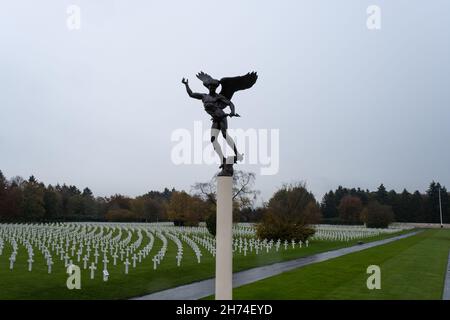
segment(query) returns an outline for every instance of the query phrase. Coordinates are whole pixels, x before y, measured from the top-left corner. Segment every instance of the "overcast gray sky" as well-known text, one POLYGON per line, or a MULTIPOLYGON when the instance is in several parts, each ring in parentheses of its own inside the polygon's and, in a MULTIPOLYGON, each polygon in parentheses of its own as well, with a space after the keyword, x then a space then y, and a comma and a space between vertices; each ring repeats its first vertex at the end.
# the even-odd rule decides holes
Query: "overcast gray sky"
MULTIPOLYGON (((262 191, 262 199, 267 200, 281 183, 304 180, 320 200, 324 192, 340 185, 373 189, 382 182, 390 189, 425 190, 429 182, 435 178, 450 187, 450 19, 450 1, 421 1, 334 1, 289 1, 233 0, 225 2, 212 1, 44 0, 5 0, 0 3, 0 168, 8 177, 33 175, 48 184, 65 183, 91 187, 96 195, 124 194, 133 196, 168 186, 189 190, 194 181, 208 181, 217 170, 215 165, 174 165, 171 161, 171 133, 178 128, 193 129, 194 121, 201 121, 206 129, 210 124, 200 102, 189 99, 180 81, 187 76, 194 91, 205 91, 194 74, 203 70, 218 78, 239 75, 255 69, 260 79, 251 90, 235 94, 234 101, 241 118, 232 120, 230 126, 235 128, 280 129, 280 169, 275 176, 257 176, 256 187, 262 191), (67 8, 71 3, 81 7, 81 30, 71 32, 66 26, 67 8), (381 8, 381 30, 368 30, 366 8, 374 3, 381 8)), ((239 168, 259 173, 259 165, 244 165, 239 168)))

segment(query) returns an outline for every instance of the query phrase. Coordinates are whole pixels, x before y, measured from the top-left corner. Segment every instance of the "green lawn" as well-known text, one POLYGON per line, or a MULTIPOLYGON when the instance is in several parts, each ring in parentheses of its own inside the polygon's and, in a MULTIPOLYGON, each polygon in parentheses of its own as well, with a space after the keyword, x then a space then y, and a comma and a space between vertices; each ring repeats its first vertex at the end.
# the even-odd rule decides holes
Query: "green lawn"
POLYGON ((414 236, 388 244, 348 255, 328 261, 303 267, 289 272, 234 289, 233 298, 238 299, 441 299, 443 290, 445 273, 450 246, 450 230, 427 230, 414 236), (378 265, 381 269, 381 290, 368 290, 366 284, 367 277, 366 270, 369 265, 378 265))
MULTIPOLYGON (((89 270, 82 270, 81 290, 68 290, 66 286, 67 275, 61 261, 55 257, 52 274, 47 274, 47 267, 41 254, 36 249, 32 273, 27 271, 27 256, 23 247, 20 247, 16 262, 13 271, 9 270, 9 258, 11 250, 11 246, 6 246, 0 259, 0 299, 122 299, 134 297, 161 290, 214 277, 214 258, 203 249, 202 263, 198 264, 193 251, 186 245, 181 267, 176 266, 176 245, 170 240, 165 258, 157 270, 153 270, 153 263, 150 259, 162 245, 161 241, 156 237, 154 246, 149 256, 134 269, 130 265, 130 271, 128 275, 124 275, 124 267, 122 263, 118 266, 109 268, 110 278, 108 282, 103 282, 101 278, 102 263, 99 264, 94 281, 89 278, 89 270)), ((309 248, 283 250, 258 255, 249 253, 245 258, 242 253, 234 258, 234 272, 250 268, 291 259, 353 245, 358 241, 342 242, 313 241, 309 248)), ((364 241, 374 241, 395 235, 372 237, 364 241)), ((82 263, 73 262, 82 268, 82 263)))

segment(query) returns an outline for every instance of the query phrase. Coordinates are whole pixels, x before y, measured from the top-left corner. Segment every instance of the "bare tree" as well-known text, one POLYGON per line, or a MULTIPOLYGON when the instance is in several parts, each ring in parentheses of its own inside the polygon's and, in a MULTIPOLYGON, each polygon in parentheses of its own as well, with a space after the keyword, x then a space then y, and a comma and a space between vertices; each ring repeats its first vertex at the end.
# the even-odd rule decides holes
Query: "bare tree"
MULTIPOLYGON (((253 189, 256 177, 255 173, 236 170, 234 173, 233 178, 233 199, 238 205, 240 209, 248 207, 252 207, 257 197, 261 192, 253 189)), ((217 176, 214 176, 209 182, 205 182, 195 183, 192 187, 193 193, 201 197, 201 198, 214 204, 216 204, 216 196, 217 176)))

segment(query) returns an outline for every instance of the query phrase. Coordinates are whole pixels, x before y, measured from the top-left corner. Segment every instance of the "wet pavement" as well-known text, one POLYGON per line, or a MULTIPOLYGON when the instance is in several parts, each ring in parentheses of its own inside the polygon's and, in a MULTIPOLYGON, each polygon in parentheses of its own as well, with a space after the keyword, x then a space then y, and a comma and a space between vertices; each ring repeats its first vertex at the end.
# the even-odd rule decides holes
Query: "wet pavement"
MULTIPOLYGON (((288 271, 308 265, 329 260, 335 258, 348 254, 360 251, 389 243, 415 235, 421 231, 417 231, 390 238, 345 248, 334 250, 292 260, 259 267, 239 272, 233 274, 233 287, 237 287, 270 277, 288 271)), ((215 284, 214 278, 205 280, 161 291, 135 298, 133 300, 197 300, 214 294, 215 284)), ((447 271, 447 279, 446 284, 448 298, 450 295, 450 271, 447 271)))
POLYGON ((443 300, 450 300, 450 251, 449 253, 448 262, 447 267, 445 283, 444 287, 443 300))

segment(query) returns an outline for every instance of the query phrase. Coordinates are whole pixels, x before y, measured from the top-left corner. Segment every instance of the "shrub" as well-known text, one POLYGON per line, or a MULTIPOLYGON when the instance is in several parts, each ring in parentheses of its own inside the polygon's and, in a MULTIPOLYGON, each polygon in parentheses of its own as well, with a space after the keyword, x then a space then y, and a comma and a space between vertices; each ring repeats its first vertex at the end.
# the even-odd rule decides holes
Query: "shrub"
POLYGON ((321 219, 320 209, 312 193, 307 190, 304 184, 296 184, 292 185, 286 185, 276 192, 269 201, 267 207, 267 212, 278 217, 288 220, 292 223, 302 225, 319 223, 321 219))
POLYGON ((391 207, 387 205, 383 205, 376 201, 371 201, 363 211, 361 215, 362 220, 365 222, 368 228, 388 228, 389 224, 393 222, 394 218, 394 214, 391 207))
POLYGON ((212 213, 208 215, 205 222, 206 222, 206 226, 208 230, 211 235, 216 236, 216 213, 213 211, 212 213))
POLYGON ((264 214, 263 221, 257 227, 257 236, 261 239, 271 239, 285 241, 285 240, 290 241, 292 240, 304 242, 315 233, 314 229, 305 225, 293 223, 288 220, 282 219, 270 213, 264 214))
POLYGON ((287 185, 278 190, 270 200, 267 206, 266 212, 263 216, 261 223, 257 227, 257 234, 259 238, 288 240, 303 241, 307 240, 316 231, 306 225, 320 222, 321 216, 320 209, 312 193, 307 190, 304 184, 296 184, 292 185, 287 185))

